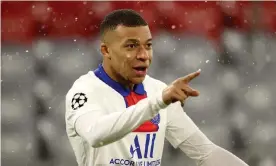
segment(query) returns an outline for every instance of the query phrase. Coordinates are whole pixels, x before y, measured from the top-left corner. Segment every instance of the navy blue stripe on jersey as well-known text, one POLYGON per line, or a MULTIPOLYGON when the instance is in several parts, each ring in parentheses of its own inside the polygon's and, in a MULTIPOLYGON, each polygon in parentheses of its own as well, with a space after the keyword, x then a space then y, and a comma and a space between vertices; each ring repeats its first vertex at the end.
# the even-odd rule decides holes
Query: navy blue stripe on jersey
MULTIPOLYGON (((111 87, 119 93, 124 97, 128 96, 129 95, 131 91, 112 79, 108 75, 105 71, 101 63, 99 66, 94 72, 97 77, 111 87)), ((142 83, 141 83, 134 86, 133 91, 137 94, 142 95, 146 94, 146 92, 142 83)))

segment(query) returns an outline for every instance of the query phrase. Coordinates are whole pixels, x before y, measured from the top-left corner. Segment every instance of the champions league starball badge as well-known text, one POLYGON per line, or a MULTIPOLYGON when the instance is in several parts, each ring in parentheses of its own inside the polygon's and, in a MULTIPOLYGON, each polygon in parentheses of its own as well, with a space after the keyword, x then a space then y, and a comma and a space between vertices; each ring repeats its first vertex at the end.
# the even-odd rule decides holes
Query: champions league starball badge
POLYGON ((73 97, 71 102, 71 106, 73 110, 76 110, 82 107, 88 100, 85 94, 83 93, 76 93, 73 97))

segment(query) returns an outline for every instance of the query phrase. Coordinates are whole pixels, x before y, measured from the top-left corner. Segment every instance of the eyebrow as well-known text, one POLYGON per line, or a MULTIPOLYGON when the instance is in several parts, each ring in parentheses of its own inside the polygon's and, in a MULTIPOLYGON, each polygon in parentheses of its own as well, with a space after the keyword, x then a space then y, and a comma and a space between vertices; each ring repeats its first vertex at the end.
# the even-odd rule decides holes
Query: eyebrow
MULTIPOLYGON (((139 40, 135 39, 128 39, 124 42, 127 43, 125 42, 130 42, 139 43, 139 40)), ((151 38, 146 41, 147 42, 152 41, 152 38, 151 38)))

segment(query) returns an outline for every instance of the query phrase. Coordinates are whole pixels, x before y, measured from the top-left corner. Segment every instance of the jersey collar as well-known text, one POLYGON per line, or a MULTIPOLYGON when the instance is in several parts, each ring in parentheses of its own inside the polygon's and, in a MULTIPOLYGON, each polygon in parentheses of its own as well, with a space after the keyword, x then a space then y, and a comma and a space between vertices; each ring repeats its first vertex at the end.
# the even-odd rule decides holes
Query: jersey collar
MULTIPOLYGON (((126 88, 108 76, 108 75, 105 71, 101 63, 99 66, 94 72, 97 77, 111 87, 123 96, 125 97, 129 95, 131 91, 131 90, 126 88)), ((146 92, 142 83, 135 85, 133 91, 138 94, 141 95, 147 94, 146 93, 146 92)))

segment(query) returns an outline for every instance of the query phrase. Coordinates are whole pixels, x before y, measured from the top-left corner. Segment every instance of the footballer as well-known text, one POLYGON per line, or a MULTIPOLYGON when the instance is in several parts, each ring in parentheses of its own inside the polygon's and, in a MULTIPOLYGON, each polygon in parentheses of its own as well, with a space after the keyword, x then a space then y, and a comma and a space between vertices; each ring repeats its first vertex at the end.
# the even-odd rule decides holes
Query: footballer
POLYGON ((77 162, 79 166, 112 166, 118 165, 125 166, 158 166, 162 165, 161 161, 165 139, 167 139, 174 148, 180 148, 185 154, 196 162, 200 166, 247 166, 247 164, 237 157, 228 151, 218 146, 209 140, 189 117, 184 111, 182 105, 188 97, 195 97, 199 95, 198 91, 190 87, 189 83, 195 78, 200 75, 200 70, 178 79, 168 85, 159 80, 150 77, 147 72, 152 60, 153 55, 152 44, 152 37, 151 32, 147 23, 137 12, 127 9, 122 9, 113 11, 105 17, 100 26, 101 43, 100 48, 103 59, 102 63, 94 71, 90 71, 76 80, 66 95, 66 129, 68 137, 75 154, 77 162))

